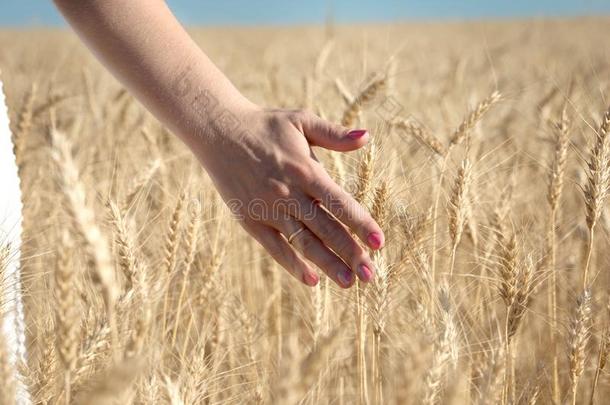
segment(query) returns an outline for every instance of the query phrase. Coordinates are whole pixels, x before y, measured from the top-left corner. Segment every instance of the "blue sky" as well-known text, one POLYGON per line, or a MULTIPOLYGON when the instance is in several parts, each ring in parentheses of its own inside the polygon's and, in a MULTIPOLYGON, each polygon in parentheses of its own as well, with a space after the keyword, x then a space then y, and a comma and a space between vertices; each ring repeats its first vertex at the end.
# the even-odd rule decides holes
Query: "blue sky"
MULTIPOLYGON (((335 19, 339 22, 414 20, 471 19, 494 17, 499 18, 584 15, 605 14, 610 16, 610 0, 465 0, 461 1, 449 0, 296 0, 268 0, 264 1, 246 0, 168 0, 168 3, 180 20, 189 25, 228 25, 301 24, 323 22, 331 9, 335 19)), ((51 0, 9 0, 1 7, 0 26, 40 25, 64 25, 61 17, 55 9, 51 0)))

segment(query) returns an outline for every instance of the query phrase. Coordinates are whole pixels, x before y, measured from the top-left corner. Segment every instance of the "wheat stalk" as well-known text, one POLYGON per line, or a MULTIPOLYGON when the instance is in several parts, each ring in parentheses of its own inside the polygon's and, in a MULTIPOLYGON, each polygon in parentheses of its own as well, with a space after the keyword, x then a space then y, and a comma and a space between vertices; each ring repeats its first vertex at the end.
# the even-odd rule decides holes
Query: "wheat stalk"
POLYGON ((589 232, 589 238, 586 255, 586 262, 583 270, 582 283, 583 289, 588 287, 588 274, 593 248, 595 226, 601 214, 601 210, 608 194, 608 190, 610 186, 610 154, 607 143, 607 136, 610 129, 610 107, 605 113, 599 128, 596 134, 595 142, 590 153, 590 158, 587 164, 588 169, 587 176, 587 182, 583 189, 586 212, 586 221, 589 232))
POLYGON ((549 278, 549 316, 551 320, 549 325, 551 342, 553 354, 553 398, 556 403, 560 403, 559 378, 559 373, 556 330, 557 330, 557 282, 556 253, 557 249, 556 234, 559 205, 562 193, 567 162, 567 155, 569 143, 569 131, 570 123, 565 106, 562 111, 561 118, 556 125, 555 132, 555 146, 554 157, 549 182, 549 187, 547 197, 549 204, 549 220, 547 234, 549 257, 549 264, 551 274, 549 278))
POLYGON ((443 187, 445 172, 452 151, 455 146, 461 143, 469 136, 471 131, 482 118, 489 109, 501 99, 500 92, 494 91, 489 97, 478 104, 476 108, 472 111, 467 116, 454 132, 450 138, 450 144, 442 161, 438 183, 436 187, 432 216, 433 220, 432 229, 432 252, 431 261, 432 277, 434 282, 436 276, 436 262, 437 240, 438 216, 438 209, 440 202, 441 191, 443 187))
POLYGON ((590 399, 589 404, 592 405, 594 404, 596 390, 601 372, 603 371, 606 365, 610 348, 610 303, 606 307, 606 321, 599 344, 598 355, 598 360, 595 374, 594 379, 592 385, 590 399))

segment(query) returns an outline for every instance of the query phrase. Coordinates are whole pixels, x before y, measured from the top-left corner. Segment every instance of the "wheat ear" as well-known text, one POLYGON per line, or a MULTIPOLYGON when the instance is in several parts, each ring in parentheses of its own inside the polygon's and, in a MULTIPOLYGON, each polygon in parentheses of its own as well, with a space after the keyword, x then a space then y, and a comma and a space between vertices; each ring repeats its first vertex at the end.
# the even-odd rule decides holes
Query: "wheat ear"
POLYGON ((15 132, 14 131, 13 138, 14 152, 19 169, 22 170, 25 156, 25 143, 27 142, 27 138, 33 126, 33 120, 34 104, 37 97, 37 83, 32 83, 30 90, 26 96, 24 104, 19 114, 15 132))
POLYGON ((69 255, 74 251, 72 242, 66 230, 62 234, 62 240, 61 247, 58 253, 58 260, 55 272, 56 302, 56 325, 55 323, 57 352, 64 371, 64 396, 66 404, 70 404, 71 382, 71 376, 76 365, 80 331, 80 318, 77 304, 76 289, 76 275, 74 264, 71 263, 69 255))
POLYGON ((450 145, 457 145, 463 142, 469 135, 476 125, 491 108, 494 105, 501 100, 501 95, 498 91, 494 91, 491 95, 479 103, 467 116, 450 137, 450 145))
POLYGON ((182 192, 179 197, 170 219, 167 233, 165 238, 163 266, 164 270, 162 281, 166 284, 164 287, 165 291, 165 295, 163 307, 163 324, 162 328, 163 334, 165 337, 166 327, 166 322, 168 314, 169 300, 170 290, 169 286, 171 282, 176 261, 179 244, 179 227, 181 222, 183 206, 186 198, 186 193, 182 192))
POLYGON ((132 241, 123 216, 116 203, 112 201, 108 201, 107 206, 109 210, 112 224, 115 232, 115 241, 117 248, 120 268, 127 282, 127 289, 131 289, 134 284, 134 280, 136 276, 136 261, 134 251, 134 245, 132 241))
POLYGON ((499 290, 500 296, 503 300, 506 307, 506 312, 504 330, 504 342, 506 355, 505 360, 507 373, 504 376, 503 403, 507 403, 511 382, 512 372, 507 371, 512 371, 512 350, 510 329, 511 319, 511 311, 516 300, 519 290, 519 269, 517 259, 517 249, 514 234, 512 234, 510 238, 502 237, 503 242, 500 246, 499 267, 500 279, 499 290))
POLYGON ((501 99, 500 92, 494 91, 488 98, 479 103, 475 109, 469 113, 464 120, 454 132, 450 138, 450 144, 443 159, 442 160, 438 182, 436 186, 432 216, 433 220, 432 227, 432 248, 431 261, 432 279, 435 283, 436 275, 437 232, 438 224, 438 212, 445 174, 446 167, 451 155, 452 148, 461 143, 469 136, 471 131, 482 118, 489 109, 501 99))
POLYGON ((373 170, 377 155, 376 150, 377 148, 375 142, 371 142, 366 148, 360 160, 358 171, 358 178, 357 187, 355 195, 355 199, 361 204, 366 206, 368 202, 366 197, 370 189, 373 178, 373 170))
POLYGON ((568 351, 570 379, 570 393, 572 405, 576 405, 578 383, 583 372, 586 360, 586 348, 590 338, 591 308, 591 293, 589 289, 585 289, 578 299, 574 317, 571 319, 568 334, 568 351))
POLYGON ((182 278, 182 284, 179 296, 176 312, 176 319, 174 325, 172 337, 172 347, 175 342, 179 326, 183 303, 190 274, 197 250, 200 215, 200 209, 189 211, 190 219, 186 234, 186 257, 184 261, 184 270, 182 278))
POLYGON ((466 217, 466 207, 469 203, 468 198, 471 176, 472 167, 469 161, 465 159, 459 169, 456 178, 448 205, 448 213, 449 233, 452 241, 452 245, 450 271, 450 277, 454 272, 456 251, 461 239, 463 233, 466 217))
POLYGON ((161 163, 160 159, 156 159, 151 162, 147 168, 140 173, 130 185, 121 204, 122 212, 128 211, 134 204, 141 191, 151 180, 160 167, 161 163))
POLYGON ((583 190, 585 202, 586 214, 586 221, 589 232, 589 237, 586 256, 586 262, 583 270, 582 283, 583 289, 588 288, 588 274, 594 242, 594 234, 595 226, 600 217, 603 205, 608 195, 608 190, 610 186, 610 153, 607 138, 608 133, 610 130, 610 107, 605 113, 599 128, 596 134, 596 139, 590 154, 590 158, 587 164, 588 169, 587 176, 587 182, 583 190))
MULTIPOLYGON (((47 325, 42 326, 44 330, 41 334, 41 340, 38 359, 35 368, 36 382, 33 387, 33 392, 36 403, 50 403, 55 394, 56 387, 57 365, 56 356, 57 358, 55 331, 50 321, 46 321, 47 325)), ((75 378, 71 377, 72 381, 75 378)))
POLYGON ((355 96, 353 100, 349 103, 344 112, 341 122, 344 127, 352 127, 358 118, 363 107, 364 106, 375 98, 387 85, 387 79, 385 75, 371 81, 368 85, 364 87, 360 93, 355 96))
POLYGON ((435 344, 432 364, 426 377, 426 387, 425 396, 423 400, 423 404, 433 405, 439 403, 442 389, 443 378, 450 364, 456 365, 458 360, 457 341, 458 337, 457 330, 455 326, 453 311, 450 303, 448 286, 445 284, 439 288, 439 299, 441 310, 440 325, 438 335, 436 339, 435 344))
POLYGON ((422 143, 439 156, 444 157, 447 151, 446 148, 437 137, 428 132, 423 126, 411 118, 410 120, 398 120, 393 122, 392 125, 406 133, 407 135, 415 137, 418 141, 422 143))
POLYGON ((85 242, 85 249, 94 269, 94 275, 93 280, 101 290, 108 318, 108 322, 111 329, 113 352, 117 356, 118 334, 115 316, 115 304, 118 292, 108 244, 96 222, 93 211, 86 202, 84 186, 80 178, 80 174, 71 153, 71 144, 65 136, 54 129, 51 134, 53 143, 52 156, 58 169, 58 178, 61 190, 67 202, 67 209, 74 224, 74 228, 85 242))
POLYGON ((529 306, 532 296, 534 288, 534 265, 530 257, 528 260, 520 266, 516 284, 516 292, 512 304, 508 309, 507 334, 507 339, 510 341, 516 334, 520 325, 525 312, 529 306))

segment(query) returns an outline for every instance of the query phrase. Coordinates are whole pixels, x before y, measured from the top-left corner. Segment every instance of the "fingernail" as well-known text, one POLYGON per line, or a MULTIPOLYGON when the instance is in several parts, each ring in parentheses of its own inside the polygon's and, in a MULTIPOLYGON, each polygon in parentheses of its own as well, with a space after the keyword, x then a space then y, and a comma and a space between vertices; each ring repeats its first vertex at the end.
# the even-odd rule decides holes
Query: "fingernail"
POLYGON ((358 274, 362 281, 367 282, 371 281, 373 277, 373 273, 368 266, 367 266, 363 264, 359 265, 357 270, 358 274))
POLYGON ((319 279, 317 275, 312 273, 304 273, 303 276, 303 280, 306 285, 313 287, 317 285, 319 281, 319 279))
POLYGON ((367 130, 365 129, 356 129, 358 130, 353 130, 349 132, 348 132, 347 136, 352 139, 355 140, 360 138, 364 136, 367 132, 367 130))
POLYGON ((371 248, 374 249, 378 249, 382 247, 383 243, 383 235, 379 233, 375 232, 373 232, 369 234, 368 238, 368 242, 371 248))
POLYGON ((353 278, 353 274, 350 270, 342 269, 338 274, 338 278, 341 283, 344 287, 347 287, 351 285, 353 278))

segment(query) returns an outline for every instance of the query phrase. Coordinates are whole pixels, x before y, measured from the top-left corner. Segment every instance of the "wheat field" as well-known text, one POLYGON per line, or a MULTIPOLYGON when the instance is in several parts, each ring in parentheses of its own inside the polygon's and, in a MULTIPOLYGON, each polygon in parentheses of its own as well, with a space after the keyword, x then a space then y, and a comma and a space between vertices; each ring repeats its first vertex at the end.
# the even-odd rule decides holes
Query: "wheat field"
MULTIPOLYGON (((609 264, 610 213, 606 199, 610 182, 610 52, 605 45, 610 34, 610 18, 277 28, 223 28, 191 29, 193 37, 245 95, 261 105, 309 109, 327 119, 370 130, 373 140, 364 150, 348 153, 316 151, 333 177, 357 197, 369 208, 386 233, 387 245, 373 256, 378 270, 375 282, 345 290, 324 279, 313 289, 295 282, 237 225, 192 154, 133 99, 94 59, 71 32, 56 30, 0 30, 0 58, 24 194, 24 238, 22 266, 28 349, 28 362, 20 367, 35 404, 470 404, 604 404, 610 391, 606 362, 610 343, 609 264)), ((15 384, 0 345, 0 403, 9 403, 15 384)))

